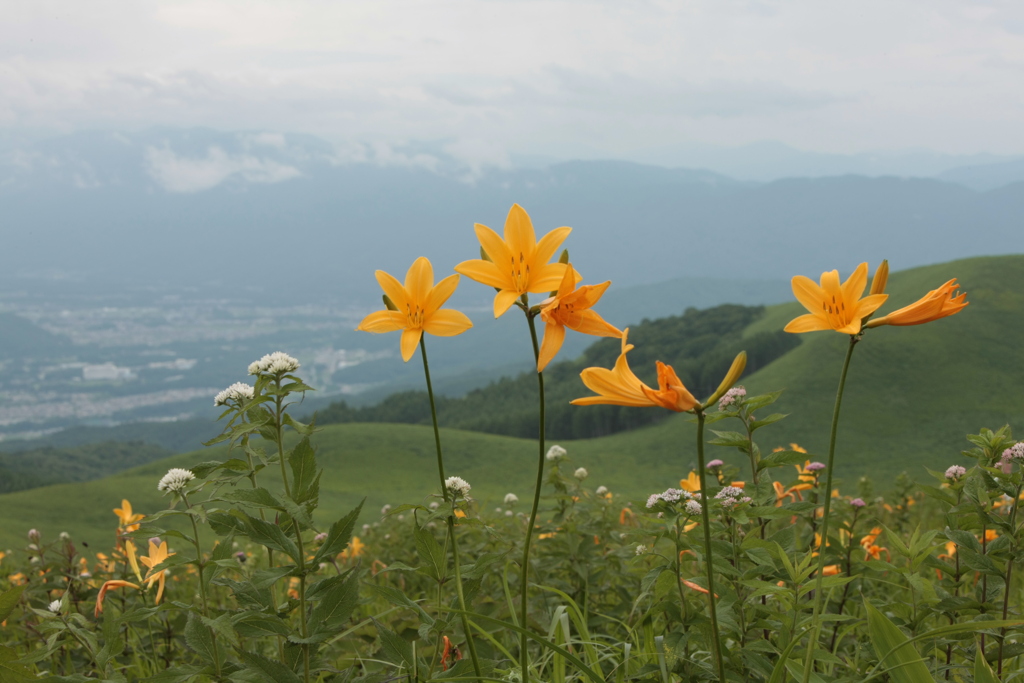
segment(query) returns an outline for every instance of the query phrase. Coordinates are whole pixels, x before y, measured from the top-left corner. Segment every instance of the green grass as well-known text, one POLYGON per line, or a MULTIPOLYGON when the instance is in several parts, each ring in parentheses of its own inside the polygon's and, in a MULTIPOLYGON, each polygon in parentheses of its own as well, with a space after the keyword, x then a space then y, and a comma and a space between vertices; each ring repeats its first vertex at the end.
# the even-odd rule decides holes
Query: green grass
MULTIPOLYGON (((969 259, 892 274, 889 287, 890 301, 881 312, 901 307, 952 277, 961 279, 972 305, 954 317, 921 326, 870 330, 854 354, 839 433, 837 476, 846 480, 844 490, 853 492, 853 479, 865 474, 874 478, 877 492, 887 491, 894 476, 904 470, 917 479, 927 477, 924 468, 940 469, 965 461, 960 455, 966 433, 1011 423, 1024 414, 1024 357, 1019 346, 1024 334, 1024 256, 969 259)), ((366 496, 368 502, 362 521, 374 521, 381 504, 423 501, 438 486, 431 428, 417 425, 350 424, 325 427, 316 438, 322 468, 322 519, 335 518, 366 496)), ((166 505, 154 487, 166 469, 222 457, 223 450, 212 449, 175 456, 94 482, 53 486, 0 496, 0 547, 23 547, 25 531, 34 526, 51 538, 62 530, 103 549, 112 541, 115 518, 111 511, 126 496, 140 512, 152 512, 166 505)), ((752 393, 785 389, 776 411, 790 413, 789 418, 758 433, 763 450, 795 440, 823 460, 836 387, 847 338, 835 332, 803 334, 803 344, 742 381, 752 393)), ((694 426, 682 415, 652 426, 603 438, 559 442, 569 450, 572 467, 584 466, 590 471, 589 483, 638 499, 673 484, 695 463, 694 426)), ((475 496, 491 507, 508 491, 516 492, 525 505, 535 473, 536 443, 531 440, 446 429, 443 433, 448 475, 461 475, 473 485, 475 496)), ((777 330, 803 310, 797 303, 771 307, 746 333, 777 330)), ((710 447, 708 457, 727 457, 748 472, 742 460, 710 447)))

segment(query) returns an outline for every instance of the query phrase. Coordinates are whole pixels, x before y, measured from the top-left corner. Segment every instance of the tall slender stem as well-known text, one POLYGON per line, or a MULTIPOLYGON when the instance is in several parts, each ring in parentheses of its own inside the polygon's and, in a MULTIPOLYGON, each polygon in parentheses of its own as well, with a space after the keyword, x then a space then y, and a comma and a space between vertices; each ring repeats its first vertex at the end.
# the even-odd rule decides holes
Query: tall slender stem
MULTIPOLYGON (((538 372, 539 406, 539 428, 538 441, 539 449, 537 474, 532 507, 527 529, 521 566, 521 598, 520 609, 521 615, 520 624, 524 630, 520 640, 520 661, 522 673, 522 683, 529 683, 529 661, 527 649, 528 641, 525 631, 528 627, 528 585, 529 557, 533 530, 535 525, 543 479, 545 459, 545 396, 543 376, 542 372, 538 372)), ((539 348, 534 317, 526 309, 526 313, 532 340, 535 360, 539 359, 539 348)))
POLYGON ((838 386, 831 427, 826 474, 826 482, 821 532, 822 543, 818 558, 818 563, 815 582, 811 631, 804 664, 802 683, 808 683, 813 662, 813 654, 820 635, 820 619, 823 593, 822 584, 829 526, 834 467, 834 460, 838 423, 846 379, 854 347, 860 339, 860 335, 851 335, 838 386))
POLYGON ((277 391, 275 397, 275 419, 276 441, 284 489, 287 497, 291 497, 290 490, 285 463, 285 458, 283 440, 283 398, 281 395, 281 380, 280 376, 275 376, 275 383, 277 391))
MULTIPOLYGON (((198 527, 195 520, 195 516, 189 511, 191 507, 184 492, 181 495, 193 529, 193 543, 196 551, 197 565, 203 616, 209 619, 209 611, 206 584, 204 577, 205 563, 200 545, 198 527)), ((221 669, 220 656, 216 633, 212 627, 208 627, 211 638, 216 674, 216 678, 220 679, 221 669)))
MULTIPOLYGON (((1007 620, 1009 604, 1013 562, 1012 556, 1007 562, 1007 569, 1004 584, 1004 596, 1002 612, 1002 620, 1007 620)), ((1015 526, 1022 486, 1018 486, 1014 499, 1009 522, 1013 534, 1012 538, 1016 538, 1016 530, 1015 526)), ((1000 631, 1000 637, 997 672, 998 677, 1002 675, 1003 658, 1003 648, 1007 631, 1003 627, 1000 631)))
MULTIPOLYGON (((482 676, 482 672, 466 614, 467 608, 465 602, 456 535, 454 528, 454 500, 450 500, 453 506, 447 520, 449 536, 451 540, 456 577, 456 585, 460 608, 463 613, 461 617, 463 629, 476 675, 479 680, 482 676)), ((431 412, 437 458, 437 462, 443 499, 449 504, 449 493, 446 487, 441 443, 435 402, 429 370, 429 366, 425 344, 425 333, 420 337, 420 346, 431 412)))
POLYGON ((719 679, 722 683, 726 682, 718 624, 714 584, 713 555, 711 542, 709 506, 710 502, 707 491, 705 472, 706 468, 704 450, 704 433, 705 417, 702 407, 698 406, 694 411, 698 420, 697 443, 698 465, 698 475, 701 491, 701 505, 704 542, 704 553, 711 622, 713 648, 719 679))

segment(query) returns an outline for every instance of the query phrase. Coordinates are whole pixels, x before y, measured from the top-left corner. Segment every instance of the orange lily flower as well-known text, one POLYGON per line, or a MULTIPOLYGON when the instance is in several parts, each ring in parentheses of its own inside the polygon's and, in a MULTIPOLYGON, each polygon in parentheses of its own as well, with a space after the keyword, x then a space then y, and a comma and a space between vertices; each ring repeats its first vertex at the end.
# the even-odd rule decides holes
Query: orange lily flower
POLYGON ((874 527, 869 534, 865 534, 860 540, 860 544, 865 547, 874 544, 875 541, 882 532, 883 531, 881 527, 874 527))
POLYGON ((408 361, 412 356, 424 332, 437 336, 455 336, 472 327, 471 320, 461 312, 451 309, 438 310, 455 291, 459 280, 459 275, 448 276, 435 285, 432 265, 426 257, 418 257, 408 270, 404 286, 395 278, 382 270, 375 271, 376 278, 388 298, 397 310, 377 311, 365 317, 356 329, 373 333, 382 333, 403 330, 400 346, 403 360, 408 361))
POLYGON ((118 517, 120 521, 120 526, 124 527, 124 532, 131 532, 137 530, 139 526, 138 522, 144 518, 144 514, 134 513, 131 504, 127 499, 123 499, 121 508, 116 508, 112 510, 118 517))
POLYGON ((442 670, 447 671, 449 667, 457 661, 462 659, 462 655, 459 649, 451 642, 447 636, 443 636, 444 647, 441 657, 442 670))
POLYGON ((128 562, 136 577, 140 582, 143 580, 138 563, 136 553, 136 549, 134 543, 128 539, 125 543, 125 549, 128 562))
POLYGON ((887 560, 891 562, 891 557, 888 549, 874 544, 866 545, 863 544, 865 552, 865 560, 872 558, 876 560, 880 560, 882 551, 886 554, 887 560))
POLYGON ((817 478, 813 471, 806 469, 812 463, 808 459, 803 466, 796 464, 794 466, 798 473, 799 483, 793 487, 796 490, 809 490, 814 488, 814 484, 817 478))
POLYGON ((994 529, 986 529, 985 533, 983 538, 981 539, 983 543, 987 543, 996 540, 999 536, 998 532, 994 529))
MULTIPOLYGON (((693 582, 686 579, 681 579, 681 582, 687 587, 704 594, 709 594, 709 591, 705 588, 693 582)), ((718 594, 715 594, 715 598, 719 598, 718 594)))
POLYGON ((699 477, 696 471, 691 471, 687 477, 680 480, 680 488, 691 493, 700 491, 701 490, 699 477))
POLYGON ((143 579, 147 585, 147 589, 152 587, 153 583, 158 583, 158 592, 155 600, 155 604, 159 604, 162 598, 165 586, 166 574, 166 570, 161 570, 154 573, 154 568, 177 553, 169 553, 168 543, 164 542, 156 543, 150 539, 148 551, 148 556, 140 557, 140 560, 149 570, 143 579))
POLYGON ((601 297, 610 285, 610 281, 597 285, 587 285, 576 288, 578 277, 571 264, 567 264, 563 278, 555 295, 541 304, 540 317, 546 324, 543 341, 539 351, 537 369, 540 373, 555 356, 563 343, 566 327, 581 333, 597 336, 622 337, 622 332, 602 319, 600 315, 590 309, 601 297))
POLYGON ((626 525, 628 524, 632 526, 636 524, 635 520, 635 516, 632 510, 627 507, 623 507, 620 512, 619 521, 620 525, 626 525))
POLYGON ((365 550, 365 545, 358 536, 353 536, 352 539, 346 548, 339 553, 339 558, 347 561, 348 560, 356 558, 364 554, 365 550))
POLYGON ((800 492, 801 488, 798 486, 791 487, 787 490, 779 481, 773 481, 772 484, 776 494, 776 507, 781 507, 783 504, 783 500, 788 497, 792 503, 802 499, 800 492))
POLYGON ((910 305, 888 314, 880 318, 869 321, 867 327, 871 328, 883 325, 904 326, 922 324, 953 315, 957 313, 970 303, 965 301, 966 293, 957 293, 958 285, 955 278, 945 283, 937 289, 929 291, 925 296, 910 305))
POLYGON ((838 270, 822 273, 819 286, 807 277, 798 275, 792 278, 792 286, 795 297, 810 312, 793 320, 783 329, 787 332, 800 333, 830 329, 843 333, 854 335, 861 331, 862 319, 872 314, 886 301, 888 294, 871 294, 861 298, 867 283, 868 264, 862 262, 847 280, 840 285, 838 270))
POLYGON ((584 384, 598 395, 574 399, 571 403, 575 405, 585 405, 606 404, 641 407, 661 407, 678 412, 690 411, 699 403, 686 388, 676 374, 672 367, 658 361, 657 365, 659 388, 655 390, 643 383, 630 369, 625 355, 634 347, 627 343, 628 328, 622 332, 621 351, 613 370, 593 367, 584 369, 580 374, 584 384))
POLYGON ((103 604, 106 594, 109 589, 116 588, 129 587, 139 589, 140 586, 130 582, 122 580, 112 580, 104 582, 97 596, 94 612, 94 617, 98 618, 103 610, 103 604))
POLYGON ((839 564, 832 564, 824 567, 822 574, 824 576, 834 576, 842 573, 842 570, 839 564))
POLYGON ((551 231, 538 242, 529 216, 521 206, 514 204, 510 210, 506 219, 503 239, 492 229, 481 224, 475 224, 474 228, 487 260, 479 259, 464 261, 455 267, 455 271, 481 283, 494 287, 498 290, 493 307, 495 318, 500 317, 514 304, 517 298, 529 292, 550 292, 558 288, 569 265, 561 263, 548 263, 571 231, 570 227, 561 227, 551 231))

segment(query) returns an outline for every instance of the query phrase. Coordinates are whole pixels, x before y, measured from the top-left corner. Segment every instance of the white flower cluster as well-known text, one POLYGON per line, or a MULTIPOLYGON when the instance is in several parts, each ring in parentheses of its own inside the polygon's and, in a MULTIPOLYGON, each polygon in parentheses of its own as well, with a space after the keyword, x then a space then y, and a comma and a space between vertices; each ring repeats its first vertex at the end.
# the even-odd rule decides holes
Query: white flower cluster
POLYGON ((742 386, 737 386, 728 390, 719 401, 718 406, 718 410, 723 410, 730 405, 736 402, 738 399, 746 396, 746 389, 742 386))
POLYGON ((283 352, 278 351, 264 356, 259 360, 254 362, 249 365, 248 372, 251 375, 268 374, 275 375, 294 372, 300 367, 299 361, 293 357, 283 352))
POLYGON ((719 500, 722 506, 728 509, 742 503, 751 502, 752 498, 743 496, 744 490, 738 487, 732 486, 726 486, 715 495, 715 499, 719 500))
POLYGON ((670 488, 662 493, 657 494, 653 494, 648 498, 646 506, 649 509, 655 507, 659 501, 664 501, 668 503, 674 503, 681 499, 688 500, 692 498, 691 494, 681 489, 670 488))
POLYGON ((517 495, 513 493, 507 493, 504 498, 504 504, 508 506, 514 505, 518 503, 519 499, 517 495))
POLYGON ((445 482, 445 486, 447 490, 457 498, 461 497, 466 499, 471 488, 470 484, 460 477, 456 476, 446 478, 445 482))
POLYGON ((574 471, 574 476, 577 480, 582 481, 586 479, 589 475, 588 471, 585 468, 581 467, 574 471))
POLYGON ((640 544, 636 546, 635 554, 639 556, 645 554, 648 550, 647 546, 643 544, 640 544))
POLYGON ((596 495, 600 496, 604 496, 608 493, 608 489, 607 487, 602 485, 602 486, 597 487, 595 491, 596 495))
POLYGON ((171 468, 160 480, 157 487, 160 492, 180 492, 195 476, 190 470, 179 468, 171 468))
POLYGON ((558 445, 552 445, 546 453, 546 459, 549 461, 556 461, 566 457, 567 453, 566 449, 558 445))
POLYGON ((59 614, 61 610, 61 600, 57 599, 49 603, 48 608, 49 611, 55 614, 59 614))
POLYGON ((945 478, 956 482, 966 474, 966 468, 959 465, 952 465, 945 472, 945 478))
POLYGON ((250 385, 240 382, 236 382, 216 395, 214 402, 214 406, 221 406, 226 405, 230 401, 235 401, 240 403, 246 400, 251 400, 254 396, 254 387, 250 385))
POLYGON ((1024 460, 1024 442, 1018 442, 1011 447, 1005 450, 1002 456, 1004 460, 1015 460, 1019 461, 1024 460))
POLYGON ((696 516, 701 514, 702 510, 701 504, 696 500, 688 500, 685 505, 685 509, 687 513, 692 516, 696 516))

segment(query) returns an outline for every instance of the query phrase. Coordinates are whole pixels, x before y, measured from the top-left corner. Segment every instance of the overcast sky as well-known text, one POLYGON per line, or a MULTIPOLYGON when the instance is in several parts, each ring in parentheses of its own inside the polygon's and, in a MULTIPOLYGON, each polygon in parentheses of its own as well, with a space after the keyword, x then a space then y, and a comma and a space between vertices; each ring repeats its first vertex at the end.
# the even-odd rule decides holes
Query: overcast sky
POLYGON ((498 159, 509 152, 568 156, 598 152, 612 156, 657 145, 694 142, 728 146, 773 139, 807 150, 847 152, 924 148, 953 153, 1024 154, 1024 1, 967 2, 954 0, 758 1, 726 0, 627 1, 431 0, 186 0, 0 0, 0 130, 6 135, 95 128, 116 129, 163 125, 203 125, 227 130, 262 129, 312 133, 336 141, 444 141, 467 157, 498 159))

